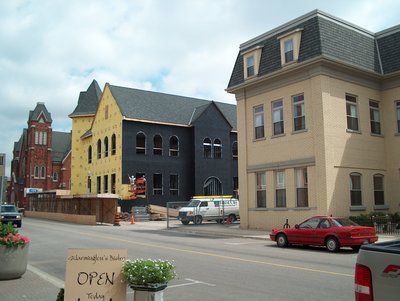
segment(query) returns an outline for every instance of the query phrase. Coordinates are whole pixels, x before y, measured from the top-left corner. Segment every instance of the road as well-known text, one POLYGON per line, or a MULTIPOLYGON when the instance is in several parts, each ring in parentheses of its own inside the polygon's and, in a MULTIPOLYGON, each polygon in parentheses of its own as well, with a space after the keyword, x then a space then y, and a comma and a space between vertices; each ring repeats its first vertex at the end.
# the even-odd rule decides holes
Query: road
MULTIPOLYGON (((343 250, 339 253, 330 253, 322 248, 295 248, 279 249, 272 241, 241 238, 190 234, 174 230, 129 227, 97 226, 85 226, 25 218, 20 232, 31 239, 29 262, 30 268, 47 275, 57 283, 63 283, 65 276, 66 252, 70 248, 117 249, 128 249, 129 258, 148 258, 173 260, 177 268, 178 278, 170 282, 164 294, 164 300, 220 300, 250 300, 254 301, 313 300, 317 301, 324 300, 354 300, 353 285, 354 266, 357 254, 351 250, 343 250)), ((132 293, 129 288, 127 300, 132 300, 132 293)))

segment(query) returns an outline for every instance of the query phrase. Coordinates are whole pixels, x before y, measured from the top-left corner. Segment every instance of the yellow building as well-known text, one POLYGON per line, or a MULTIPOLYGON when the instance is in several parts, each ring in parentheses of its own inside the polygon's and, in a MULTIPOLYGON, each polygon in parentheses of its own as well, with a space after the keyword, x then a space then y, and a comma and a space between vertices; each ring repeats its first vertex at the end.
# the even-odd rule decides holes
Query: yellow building
POLYGON ((240 49, 227 90, 236 95, 238 120, 240 213, 241 227, 269 229, 283 225, 287 218, 292 226, 313 215, 329 215, 352 216, 374 212, 395 213, 400 209, 400 25, 375 34, 320 11, 316 10, 298 18, 240 45, 240 49))
POLYGON ((141 206, 150 204, 166 206, 167 202, 188 201, 192 195, 234 194, 237 190, 237 155, 236 106, 212 101, 116 86, 107 83, 102 92, 94 80, 87 91, 81 93, 75 111, 68 116, 72 119, 72 133, 71 190, 74 195, 91 195, 104 196, 110 194, 122 200, 120 204, 124 211, 130 211, 133 206, 141 206), (145 180, 146 191, 141 193, 141 198, 134 198, 131 183, 132 178, 145 180))

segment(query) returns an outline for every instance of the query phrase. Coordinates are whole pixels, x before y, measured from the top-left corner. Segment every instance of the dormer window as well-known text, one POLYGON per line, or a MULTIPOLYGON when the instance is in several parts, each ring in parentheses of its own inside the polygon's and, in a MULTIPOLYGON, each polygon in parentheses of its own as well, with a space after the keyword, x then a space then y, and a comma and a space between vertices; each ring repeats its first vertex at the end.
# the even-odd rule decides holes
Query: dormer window
POLYGON ((247 75, 247 77, 249 77, 255 75, 254 66, 254 56, 251 56, 246 58, 247 75))
POLYGON ((261 56, 262 47, 261 46, 257 46, 257 47, 251 49, 244 52, 243 54, 244 74, 244 78, 250 78, 255 76, 258 75, 261 56))
POLYGON ((284 34, 280 36, 278 36, 278 40, 280 40, 281 58, 281 62, 282 66, 293 62, 297 62, 299 55, 301 36, 302 30, 304 29, 299 28, 284 34))
POLYGON ((289 39, 284 42, 284 47, 285 63, 288 63, 293 61, 294 60, 293 51, 293 39, 289 39))

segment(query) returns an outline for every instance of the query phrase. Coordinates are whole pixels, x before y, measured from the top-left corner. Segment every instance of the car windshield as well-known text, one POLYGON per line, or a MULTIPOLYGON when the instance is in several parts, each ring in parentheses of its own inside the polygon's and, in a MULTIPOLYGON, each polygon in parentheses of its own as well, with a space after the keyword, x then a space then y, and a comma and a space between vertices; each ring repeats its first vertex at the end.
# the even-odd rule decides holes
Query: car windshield
POLYGON ((11 205, 7 205, 9 206, 1 206, 1 212, 15 212, 17 211, 15 206, 11 205))
POLYGON ((334 218, 336 219, 332 219, 332 223, 336 226, 338 227, 355 226, 359 226, 359 225, 349 219, 345 218, 334 218))
POLYGON ((201 201, 196 199, 192 199, 187 206, 190 207, 197 207, 201 201))

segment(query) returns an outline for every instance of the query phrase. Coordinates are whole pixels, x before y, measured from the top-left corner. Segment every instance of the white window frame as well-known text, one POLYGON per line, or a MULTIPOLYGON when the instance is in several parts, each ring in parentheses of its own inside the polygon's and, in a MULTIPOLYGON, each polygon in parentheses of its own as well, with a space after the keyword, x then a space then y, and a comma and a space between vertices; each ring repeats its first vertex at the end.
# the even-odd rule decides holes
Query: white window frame
POLYGON ((266 173, 267 172, 263 171, 261 172, 257 172, 256 175, 256 207, 259 208, 266 208, 267 206, 267 194, 266 177, 266 173))
POLYGON ((179 175, 177 174, 170 174, 169 179, 170 180, 169 187, 169 194, 171 195, 178 196, 179 194, 179 175), (176 181, 176 187, 174 187, 172 186, 171 177, 174 177, 174 181, 176 181))
POLYGON ((254 107, 253 106, 253 110, 254 130, 254 139, 256 140, 265 138, 265 128, 264 111, 264 107, 263 105, 259 105, 254 107), (262 127, 262 134, 260 133, 258 133, 257 129, 260 129, 260 131, 262 127))
POLYGON ((293 63, 297 62, 299 58, 300 48, 301 37, 303 29, 302 28, 298 28, 294 30, 277 37, 277 38, 280 42, 281 66, 282 65, 283 66, 287 65, 291 65, 293 63), (287 56, 286 55, 289 51, 293 51, 293 57, 291 60, 287 60, 287 56), (291 50, 286 47, 290 42, 292 46, 291 50))
POLYGON ((357 96, 346 94, 345 99, 346 97, 346 107, 347 125, 347 129, 348 131, 359 132, 359 120, 358 105, 358 101, 357 96), (356 127, 353 126, 356 125, 356 127))
POLYGON ((293 130, 294 132, 303 131, 306 129, 305 112, 305 103, 304 94, 298 94, 300 95, 296 95, 292 96, 293 119, 293 130), (299 124, 298 120, 300 120, 300 126, 298 129, 297 126, 299 124))
POLYGON ((244 79, 251 78, 252 78, 258 75, 262 51, 263 46, 257 46, 255 47, 250 49, 242 53, 243 57, 243 63, 244 71, 243 69, 244 75, 244 79), (250 69, 253 72, 249 72, 250 69))
POLYGON ((285 63, 286 64, 294 61, 294 43, 292 38, 288 39, 286 39, 283 44, 284 44, 284 53, 285 59, 284 57, 285 63))
POLYGON ((153 174, 153 195, 163 195, 163 174, 161 173, 157 173, 153 174), (158 176, 160 177, 161 184, 160 182, 161 186, 159 187, 157 186, 156 188, 155 183, 155 177, 158 176))
POLYGON ((286 191, 286 179, 285 170, 276 170, 275 173, 275 207, 278 208, 286 208, 287 204, 286 191), (283 198, 284 196, 283 203, 284 204, 278 204, 278 192, 279 192, 282 191, 284 192, 283 198))
POLYGON ((284 128, 284 121, 283 100, 281 99, 272 102, 272 126, 273 136, 282 135, 285 133, 284 128), (280 131, 278 132, 275 127, 275 123, 280 125, 280 131))
POLYGON ((380 103, 377 101, 373 100, 369 100, 370 118, 371 134, 377 135, 381 135, 382 134, 381 127, 380 108, 380 103))
POLYGON ((383 206, 385 205, 384 188, 384 175, 380 174, 374 174, 373 177, 374 198, 374 205, 377 206, 383 206), (377 204, 377 193, 381 193, 382 195, 382 202, 381 204, 377 204), (378 177, 381 181, 381 187, 377 187, 376 184, 375 179, 377 179, 378 177))
POLYGON ((362 196, 362 176, 360 173, 354 172, 355 173, 350 173, 349 177, 350 183, 350 206, 361 206, 363 205, 362 196), (360 194, 360 204, 352 204, 354 203, 352 202, 357 200, 353 200, 352 193, 353 192, 357 192, 357 194, 360 194), (359 177, 360 187, 354 187, 352 177, 359 177))
POLYGON ((296 183, 296 206, 299 207, 309 207, 308 188, 308 172, 307 167, 300 167, 302 168, 297 168, 295 169, 296 183), (304 201, 305 204, 300 204, 300 201, 303 201, 299 199, 300 194, 302 194, 306 198, 304 201))
POLYGON ((250 77, 255 75, 255 62, 254 55, 252 55, 247 57, 246 58, 246 77, 250 77))

